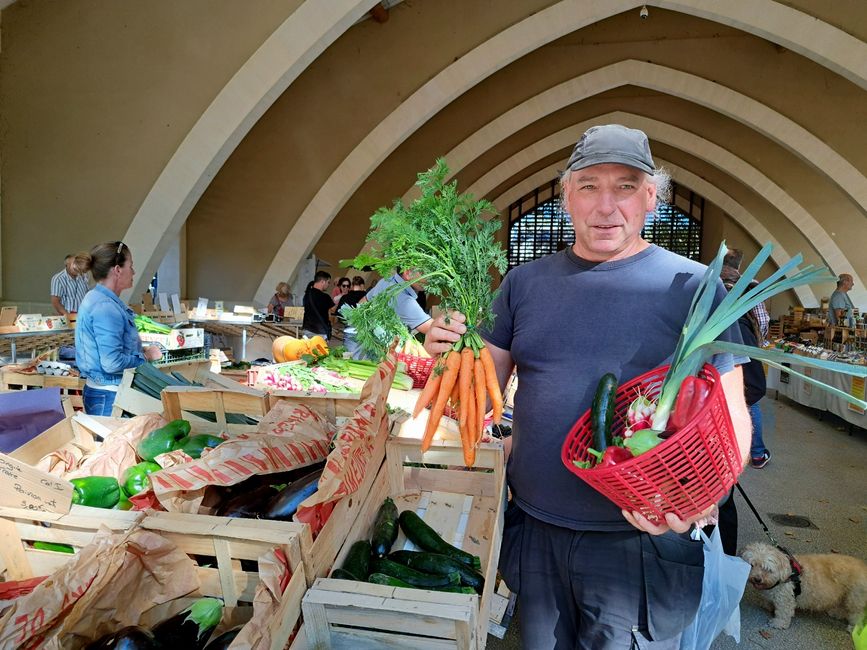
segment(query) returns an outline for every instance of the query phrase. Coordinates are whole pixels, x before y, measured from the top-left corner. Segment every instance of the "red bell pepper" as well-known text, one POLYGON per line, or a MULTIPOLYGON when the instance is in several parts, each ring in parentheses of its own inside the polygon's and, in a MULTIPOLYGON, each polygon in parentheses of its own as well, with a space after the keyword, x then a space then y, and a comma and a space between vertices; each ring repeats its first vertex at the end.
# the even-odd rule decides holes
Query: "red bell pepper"
POLYGON ((676 399, 675 406, 668 423, 668 429, 675 432, 686 426, 692 419, 698 415, 707 403, 710 395, 711 385, 707 380, 693 376, 689 376, 682 382, 676 399))
POLYGON ((628 448, 616 445, 611 445, 604 450, 604 452, 600 452, 592 448, 587 449, 590 458, 596 458, 595 463, 588 461, 579 465, 576 461, 576 465, 586 469, 600 467, 609 467, 624 462, 633 458, 633 454, 628 448))

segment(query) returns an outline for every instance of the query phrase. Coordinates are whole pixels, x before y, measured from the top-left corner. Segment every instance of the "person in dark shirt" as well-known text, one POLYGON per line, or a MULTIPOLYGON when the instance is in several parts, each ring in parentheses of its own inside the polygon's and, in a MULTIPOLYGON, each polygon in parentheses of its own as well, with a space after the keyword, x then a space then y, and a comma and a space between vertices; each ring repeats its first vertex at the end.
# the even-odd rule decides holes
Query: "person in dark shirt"
POLYGON ((334 306, 331 296, 327 293, 331 280, 331 274, 325 271, 317 271, 312 282, 308 285, 303 298, 304 315, 302 325, 302 331, 305 336, 312 337, 318 335, 323 336, 327 339, 331 337, 332 329, 330 321, 330 313, 334 306))
POLYGON ((349 292, 343 295, 337 305, 336 311, 339 317, 345 323, 345 319, 339 314, 344 305, 348 305, 352 307, 356 306, 366 294, 364 287, 364 279, 360 276, 354 276, 352 280, 351 288, 349 292))

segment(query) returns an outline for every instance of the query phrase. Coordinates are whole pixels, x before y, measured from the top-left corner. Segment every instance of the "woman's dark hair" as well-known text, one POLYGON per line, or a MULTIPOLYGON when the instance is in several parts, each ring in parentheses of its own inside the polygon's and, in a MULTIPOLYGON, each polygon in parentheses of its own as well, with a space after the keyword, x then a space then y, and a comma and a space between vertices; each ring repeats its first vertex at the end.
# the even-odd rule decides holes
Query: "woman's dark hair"
POLYGON ((89 253, 81 253, 76 256, 76 265, 82 273, 91 272, 93 279, 99 281, 107 278, 110 271, 114 266, 123 266, 130 257, 129 248, 121 241, 113 241, 94 246, 89 253))
POLYGON ((359 275, 357 275, 352 278, 352 285, 359 286, 364 286, 365 282, 363 277, 359 275))

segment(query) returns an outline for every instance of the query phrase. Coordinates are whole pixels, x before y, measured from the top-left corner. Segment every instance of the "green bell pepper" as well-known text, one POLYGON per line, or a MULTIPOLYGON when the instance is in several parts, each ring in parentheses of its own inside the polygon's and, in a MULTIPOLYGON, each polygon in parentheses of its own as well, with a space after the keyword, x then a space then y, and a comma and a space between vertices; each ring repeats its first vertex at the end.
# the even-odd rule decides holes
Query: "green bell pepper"
POLYGON ((120 501, 121 492, 117 478, 103 476, 92 476, 88 477, 71 479, 73 487, 72 504, 111 509, 120 501))
POLYGON ((658 435, 658 432, 651 429, 641 429, 628 438, 624 439, 624 446, 628 448, 634 456, 638 456, 652 449, 663 441, 658 435))
POLYGON ((133 509, 133 504, 129 499, 126 493, 122 489, 120 499, 116 505, 111 509, 127 511, 133 509))
POLYGON ((205 434, 199 435, 191 436, 184 438, 176 449, 184 451, 188 455, 195 459, 199 458, 206 447, 213 448, 224 442, 224 439, 216 436, 205 434))
POLYGON ((35 541, 32 545, 34 549, 74 554, 75 553, 74 549, 71 545, 56 543, 39 541, 35 541))
POLYGON ((139 457, 145 461, 153 461, 156 456, 177 449, 180 443, 189 433, 191 428, 189 421, 179 419, 171 422, 164 426, 149 433, 139 442, 136 450, 139 457))
POLYGON ((154 462, 150 461, 144 461, 126 469, 121 478, 122 486, 123 490, 127 496, 133 496, 149 487, 149 481, 147 477, 152 473, 161 470, 161 466, 154 462))

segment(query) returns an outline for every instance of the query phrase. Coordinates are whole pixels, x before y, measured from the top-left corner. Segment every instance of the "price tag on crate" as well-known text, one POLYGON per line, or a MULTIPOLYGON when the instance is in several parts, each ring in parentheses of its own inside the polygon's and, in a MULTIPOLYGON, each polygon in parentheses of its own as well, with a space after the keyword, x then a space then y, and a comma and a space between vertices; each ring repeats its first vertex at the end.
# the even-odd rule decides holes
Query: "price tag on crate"
POLYGON ((64 514, 70 511, 73 488, 71 483, 30 466, 23 462, 4 454, 0 454, 0 505, 31 510, 64 514))

